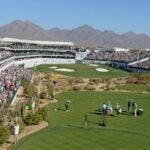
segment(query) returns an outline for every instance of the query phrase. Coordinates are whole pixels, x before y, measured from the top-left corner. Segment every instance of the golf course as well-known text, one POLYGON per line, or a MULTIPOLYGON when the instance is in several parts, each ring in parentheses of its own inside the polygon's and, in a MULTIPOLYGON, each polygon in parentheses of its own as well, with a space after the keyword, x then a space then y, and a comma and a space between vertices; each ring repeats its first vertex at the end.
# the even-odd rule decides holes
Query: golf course
MULTIPOLYGON (((73 90, 68 91, 58 92, 55 96, 57 103, 51 103, 46 107, 48 111, 47 119, 49 126, 44 129, 37 132, 20 140, 19 139, 19 143, 10 147, 10 150, 138 150, 136 149, 145 150, 150 150, 150 108, 149 110, 150 102, 150 95, 147 90, 150 86, 142 85, 134 85, 127 84, 123 85, 116 85, 117 91, 93 91, 95 90, 87 91, 86 90, 72 91, 73 90), (113 108, 113 112, 112 115, 106 115, 105 122, 105 127, 103 124, 102 107, 103 103, 108 103, 106 102, 110 102, 113 108), (138 109, 143 109, 143 114, 135 117, 131 109, 129 113, 128 108, 128 103, 129 99, 132 103, 134 101, 137 103, 138 109), (122 113, 117 116, 115 109, 117 102, 122 109, 122 113), (69 104, 68 111, 66 111, 65 104, 66 100, 69 100, 69 104), (87 117, 87 125, 84 124, 85 114, 87 117)), ((109 78, 126 77, 130 74, 128 72, 117 69, 112 68, 106 65, 100 65, 96 66, 92 65, 76 65, 43 65, 37 66, 37 70, 43 73, 43 72, 47 74, 52 72, 57 73, 76 78, 89 78, 87 79, 96 78, 109 78), (96 70, 96 68, 102 68, 103 73, 96 70), (58 68, 63 68, 63 71, 57 71, 58 68), (72 69, 70 72, 67 70, 72 69)))

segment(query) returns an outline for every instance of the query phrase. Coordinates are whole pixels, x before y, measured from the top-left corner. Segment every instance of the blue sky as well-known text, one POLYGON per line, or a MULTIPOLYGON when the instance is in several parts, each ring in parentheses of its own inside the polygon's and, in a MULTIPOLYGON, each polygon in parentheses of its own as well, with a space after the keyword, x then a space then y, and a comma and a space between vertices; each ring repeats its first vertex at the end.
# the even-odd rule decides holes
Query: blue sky
POLYGON ((46 29, 49 29, 55 27, 59 27, 65 29, 71 29, 80 26, 84 24, 88 24, 98 29, 103 30, 112 30, 118 33, 123 33, 128 31, 132 31, 138 33, 145 33, 150 35, 150 0, 0 0, 0 26, 9 23, 14 20, 18 19, 23 20, 28 20, 32 21, 37 24, 46 29))

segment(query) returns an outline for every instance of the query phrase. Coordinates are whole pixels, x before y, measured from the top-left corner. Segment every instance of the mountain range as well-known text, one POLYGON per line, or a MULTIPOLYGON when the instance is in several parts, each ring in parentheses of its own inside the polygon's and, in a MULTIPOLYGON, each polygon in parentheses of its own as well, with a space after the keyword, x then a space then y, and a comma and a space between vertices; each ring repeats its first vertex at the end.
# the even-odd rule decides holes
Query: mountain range
POLYGON ((0 27, 0 37, 7 37, 24 39, 37 40, 61 41, 69 41, 73 42, 78 45, 95 46, 110 47, 114 47, 135 48, 150 48, 150 37, 145 34, 137 34, 133 32, 127 32, 123 34, 118 34, 112 31, 102 31, 94 28, 88 25, 84 25, 74 29, 69 30, 65 30, 58 28, 54 28, 47 30, 46 30, 41 27, 30 21, 26 21, 16 20, 15 21, 0 27))

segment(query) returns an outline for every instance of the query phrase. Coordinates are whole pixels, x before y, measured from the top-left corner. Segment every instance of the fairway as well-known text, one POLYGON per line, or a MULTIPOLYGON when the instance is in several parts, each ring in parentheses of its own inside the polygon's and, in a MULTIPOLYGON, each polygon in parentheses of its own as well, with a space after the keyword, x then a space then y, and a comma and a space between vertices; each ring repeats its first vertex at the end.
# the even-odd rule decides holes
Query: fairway
POLYGON ((150 148, 150 111, 149 107, 150 105, 150 95, 148 94, 135 93, 105 92, 97 92, 93 91, 89 92, 83 92, 68 92, 62 93, 57 95, 58 103, 52 104, 48 107, 49 111, 48 116, 49 123, 49 127, 32 135, 21 140, 16 146, 12 147, 13 150, 30 150, 28 149, 37 150, 86 150, 138 150, 136 149, 145 150, 149 150, 150 148), (107 127, 102 127, 100 124, 101 120, 101 116, 98 110, 102 103, 107 101, 111 102, 114 107, 117 101, 123 109, 123 114, 120 114, 117 118, 114 111, 114 116, 107 116, 107 127), (144 115, 136 117, 127 113, 127 100, 134 98, 138 105, 140 107, 144 109, 144 115), (64 103, 66 99, 71 100, 69 112, 64 111, 64 103), (83 126, 84 114, 87 114, 89 122, 89 125, 83 126), (57 111, 53 110, 57 107, 57 111))
POLYGON ((128 72, 118 69, 113 68, 106 65, 98 65, 97 67, 93 66, 89 66, 88 64, 59 64, 57 65, 41 65, 37 66, 36 70, 37 69, 39 71, 48 73, 49 72, 55 72, 65 75, 74 77, 87 78, 104 78, 121 77, 128 76, 129 74, 128 72), (56 70, 52 68, 55 67, 62 69, 60 68, 65 68, 72 69, 75 71, 73 72, 62 72, 56 71, 56 70), (108 72, 100 72, 95 69, 97 68, 102 68, 108 70, 108 72))

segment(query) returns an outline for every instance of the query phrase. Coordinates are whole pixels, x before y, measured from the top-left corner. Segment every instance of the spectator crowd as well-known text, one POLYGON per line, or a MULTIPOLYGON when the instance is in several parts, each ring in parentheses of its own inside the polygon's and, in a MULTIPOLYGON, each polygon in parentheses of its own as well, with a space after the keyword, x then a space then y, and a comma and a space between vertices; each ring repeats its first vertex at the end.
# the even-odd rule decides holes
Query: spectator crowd
POLYGON ((18 66, 12 65, 11 66, 4 70, 0 72, 0 103, 2 103, 11 102, 19 87, 21 83, 21 81, 24 77, 25 78, 31 79, 33 72, 33 71, 25 69, 24 70, 24 66, 22 65, 18 66))
POLYGON ((131 66, 138 68, 142 68, 150 70, 150 60, 145 60, 147 61, 140 62, 133 65, 131 66))
POLYGON ((148 57, 150 57, 150 51, 140 50, 131 50, 127 52, 122 52, 106 51, 99 51, 97 52, 93 51, 88 55, 86 59, 93 60, 101 60, 116 61, 124 62, 128 63, 132 62, 148 57))
MULTIPOLYGON (((110 51, 99 51, 97 52, 93 51, 88 55, 87 56, 85 59, 88 60, 93 60, 106 61, 110 61, 114 62, 123 63, 127 64, 133 62, 146 58, 150 57, 150 51, 142 50, 131 50, 127 52, 121 52, 123 51, 118 52, 110 51)), ((132 66, 132 67, 146 69, 150 69, 150 59, 149 59, 146 61, 136 63, 133 65, 132 66)))

